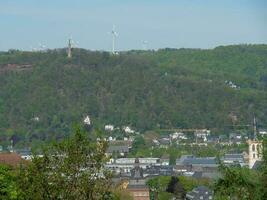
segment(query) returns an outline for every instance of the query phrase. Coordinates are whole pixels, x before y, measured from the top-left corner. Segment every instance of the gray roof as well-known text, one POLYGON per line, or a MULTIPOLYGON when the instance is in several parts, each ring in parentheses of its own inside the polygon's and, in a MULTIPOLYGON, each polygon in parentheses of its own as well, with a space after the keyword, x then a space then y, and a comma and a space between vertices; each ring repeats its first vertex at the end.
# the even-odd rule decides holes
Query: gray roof
POLYGON ((243 159, 243 154, 225 154, 224 158, 231 159, 243 159))
POLYGON ((14 151, 17 152, 19 155, 24 156, 32 155, 31 150, 25 149, 19 149, 14 151))
POLYGON ((186 160, 185 159, 184 163, 193 164, 216 164, 216 162, 215 158, 190 158, 186 160))
POLYGON ((194 178, 202 178, 202 172, 193 172, 195 173, 191 176, 194 178))
POLYGON ((176 164, 179 165, 193 165, 210 166, 217 166, 217 161, 215 157, 203 157, 203 158, 191 156, 182 156, 181 158, 176 160, 176 164))
POLYGON ((231 164, 229 165, 236 164, 234 165, 238 164, 242 166, 243 165, 245 165, 245 162, 243 154, 225 154, 225 155, 222 159, 222 161, 226 164, 231 164))
POLYGON ((121 153, 128 153, 129 151, 129 147, 127 146, 109 146, 107 150, 108 153, 118 152, 121 153))
POLYGON ((169 145, 170 144, 170 140, 168 139, 159 139, 160 144, 163 145, 169 145))
POLYGON ((205 186, 198 186, 198 187, 193 189, 192 191, 187 193, 186 195, 186 199, 189 200, 209 200, 213 199, 213 193, 210 189, 205 186))
POLYGON ((225 162, 233 162, 244 163, 244 158, 243 154, 225 154, 225 156, 221 159, 225 162))

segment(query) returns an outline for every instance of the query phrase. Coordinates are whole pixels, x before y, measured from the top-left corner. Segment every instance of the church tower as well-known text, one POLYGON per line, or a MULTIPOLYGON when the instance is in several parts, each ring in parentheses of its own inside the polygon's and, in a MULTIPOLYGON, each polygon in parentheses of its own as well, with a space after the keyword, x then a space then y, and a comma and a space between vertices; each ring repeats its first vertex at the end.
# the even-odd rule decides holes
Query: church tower
POLYGON ((262 159, 262 142, 257 140, 248 140, 249 150, 249 167, 250 169, 253 168, 253 167, 256 162, 257 161, 261 161, 262 159))
POLYGON ((262 141, 260 141, 257 139, 257 135, 256 120, 254 116, 254 123, 253 128, 254 126, 254 134, 252 139, 250 140, 248 140, 249 150, 249 155, 248 153, 249 159, 249 167, 250 169, 253 168, 253 167, 256 162, 257 161, 261 161, 262 159, 262 150, 263 146, 262 145, 262 141))

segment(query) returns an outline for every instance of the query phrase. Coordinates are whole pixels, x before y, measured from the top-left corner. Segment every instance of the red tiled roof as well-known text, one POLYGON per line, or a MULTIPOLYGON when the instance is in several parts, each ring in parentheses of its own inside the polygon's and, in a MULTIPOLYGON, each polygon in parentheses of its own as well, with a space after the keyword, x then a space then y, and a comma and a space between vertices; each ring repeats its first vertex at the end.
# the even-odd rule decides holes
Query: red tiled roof
POLYGON ((25 163, 25 161, 16 153, 0 153, 0 164, 3 164, 8 165, 12 167, 17 167, 21 164, 25 163))

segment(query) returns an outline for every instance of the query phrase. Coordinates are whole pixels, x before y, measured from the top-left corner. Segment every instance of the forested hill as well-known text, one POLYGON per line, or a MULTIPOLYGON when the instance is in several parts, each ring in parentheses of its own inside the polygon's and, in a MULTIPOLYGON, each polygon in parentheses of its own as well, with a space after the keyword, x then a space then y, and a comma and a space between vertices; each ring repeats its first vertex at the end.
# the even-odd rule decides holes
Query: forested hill
POLYGON ((154 129, 179 127, 184 128, 217 128, 217 130, 224 130, 233 124, 250 124, 255 114, 260 126, 267 126, 267 45, 234 45, 232 46, 218 47, 212 50, 190 49, 164 49, 156 51, 134 51, 122 52, 118 55, 111 55, 106 52, 95 52, 82 49, 74 49, 72 59, 67 58, 65 49, 50 50, 46 52, 30 52, 12 51, 0 53, 0 140, 12 137, 15 141, 60 138, 67 134, 73 123, 81 121, 88 114, 95 125, 100 127, 105 124, 113 124, 117 126, 128 125, 141 131, 154 129))

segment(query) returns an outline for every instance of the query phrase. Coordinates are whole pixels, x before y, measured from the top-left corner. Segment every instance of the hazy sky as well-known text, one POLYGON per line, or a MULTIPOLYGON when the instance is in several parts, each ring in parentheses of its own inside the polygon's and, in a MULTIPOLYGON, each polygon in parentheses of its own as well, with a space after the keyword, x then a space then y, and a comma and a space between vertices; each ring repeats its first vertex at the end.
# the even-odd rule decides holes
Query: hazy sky
POLYGON ((148 41, 148 47, 154 49, 167 47, 180 48, 212 48, 219 45, 237 44, 244 43, 263 43, 267 44, 267 0, 0 0, 0 50, 6 50, 11 48, 24 49, 28 50, 32 47, 38 47, 39 42, 50 48, 64 47, 68 37, 72 36, 74 40, 79 41, 79 46, 88 49, 111 50, 111 37, 110 32, 114 23, 119 35, 117 41, 118 50, 134 49, 142 49, 142 41, 148 41))

